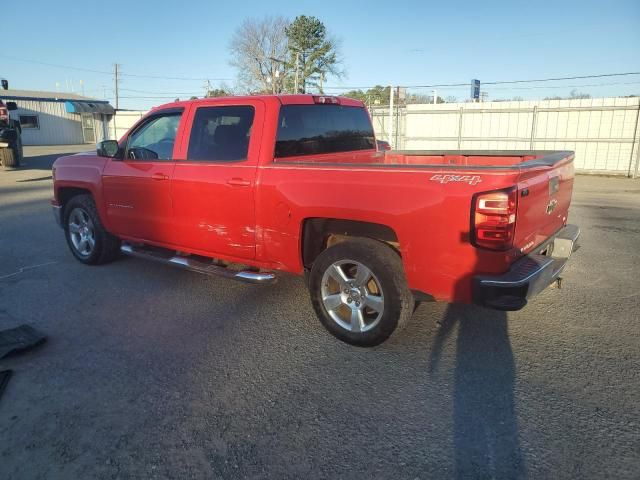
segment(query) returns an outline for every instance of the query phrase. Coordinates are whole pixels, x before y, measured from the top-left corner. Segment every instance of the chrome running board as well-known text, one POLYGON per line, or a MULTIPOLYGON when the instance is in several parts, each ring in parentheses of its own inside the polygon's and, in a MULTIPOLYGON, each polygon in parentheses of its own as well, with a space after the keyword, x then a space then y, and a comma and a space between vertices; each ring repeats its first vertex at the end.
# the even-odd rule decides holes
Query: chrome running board
POLYGON ((179 267, 206 275, 215 276, 219 276, 247 283, 258 284, 266 284, 275 283, 277 279, 275 273, 244 270, 238 271, 229 269, 225 267, 205 262, 191 257, 176 255, 170 251, 149 249, 124 243, 120 249, 122 253, 131 256, 151 260, 179 267))

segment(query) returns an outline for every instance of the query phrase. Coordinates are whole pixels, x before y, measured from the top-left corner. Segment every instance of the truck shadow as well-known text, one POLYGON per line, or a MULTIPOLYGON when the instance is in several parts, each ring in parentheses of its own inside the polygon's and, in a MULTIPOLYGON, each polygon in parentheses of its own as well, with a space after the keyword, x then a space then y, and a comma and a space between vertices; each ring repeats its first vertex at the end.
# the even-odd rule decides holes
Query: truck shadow
POLYGON ((446 339, 457 329, 453 401, 454 430, 453 435, 456 478, 525 478, 526 471, 518 436, 518 424, 515 409, 514 391, 515 377, 515 365, 508 334, 506 313, 467 305, 450 304, 447 308, 432 345, 428 370, 432 375, 437 371, 446 339))
POLYGON ((56 159, 63 156, 70 155, 74 154, 74 152, 69 152, 67 153, 61 153, 41 155, 30 156, 26 156, 26 154, 20 169, 21 170, 38 170, 45 171, 50 173, 53 164, 56 159))

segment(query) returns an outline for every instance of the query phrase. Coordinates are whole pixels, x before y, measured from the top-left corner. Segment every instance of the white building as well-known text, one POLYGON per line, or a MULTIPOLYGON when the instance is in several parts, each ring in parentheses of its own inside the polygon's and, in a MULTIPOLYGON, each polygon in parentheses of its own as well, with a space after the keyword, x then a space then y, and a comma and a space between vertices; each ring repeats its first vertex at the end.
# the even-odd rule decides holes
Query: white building
POLYGON ((15 101, 19 109, 10 112, 11 118, 20 121, 22 129, 22 140, 24 145, 66 145, 87 143, 93 144, 109 137, 108 124, 111 117, 115 112, 113 108, 107 101, 94 99, 70 93, 62 93, 35 91, 13 90, 0 90, 0 99, 4 101, 15 101))

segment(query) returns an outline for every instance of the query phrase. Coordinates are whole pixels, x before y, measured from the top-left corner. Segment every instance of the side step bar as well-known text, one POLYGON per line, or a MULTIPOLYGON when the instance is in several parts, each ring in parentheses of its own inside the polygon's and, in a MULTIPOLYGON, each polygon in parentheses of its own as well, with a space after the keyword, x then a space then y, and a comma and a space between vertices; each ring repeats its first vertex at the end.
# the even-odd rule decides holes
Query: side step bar
POLYGON ((276 274, 269 272, 262 272, 245 270, 243 271, 236 271, 228 269, 224 267, 201 261, 194 258, 176 255, 171 253, 139 247, 124 243, 120 248, 121 252, 127 255, 135 257, 142 258, 180 267, 185 269, 212 276, 219 276, 248 283, 257 284, 266 284, 275 283, 277 279, 276 274))

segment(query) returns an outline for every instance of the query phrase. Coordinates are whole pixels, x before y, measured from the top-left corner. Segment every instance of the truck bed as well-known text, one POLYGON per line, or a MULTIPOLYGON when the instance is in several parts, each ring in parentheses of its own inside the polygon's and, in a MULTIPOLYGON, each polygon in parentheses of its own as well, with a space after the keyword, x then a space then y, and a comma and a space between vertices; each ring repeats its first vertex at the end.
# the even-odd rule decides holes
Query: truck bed
POLYGON ((354 165, 381 166, 392 166, 427 167, 431 168, 438 167, 476 169, 504 169, 519 170, 538 167, 552 167, 563 161, 572 161, 575 153, 571 151, 544 151, 498 150, 494 151, 472 150, 391 150, 383 152, 367 151, 358 152, 336 153, 321 155, 309 155, 302 157, 294 157, 274 159, 274 163, 317 164, 338 164, 344 166, 354 165))
POLYGON ((384 163, 393 165, 430 166, 465 167, 484 168, 531 168, 543 166, 547 167, 552 166, 561 161, 573 158, 573 152, 569 151, 512 151, 508 150, 498 151, 475 151, 469 150, 443 151, 421 150, 408 151, 396 150, 386 152, 384 156, 384 163))

